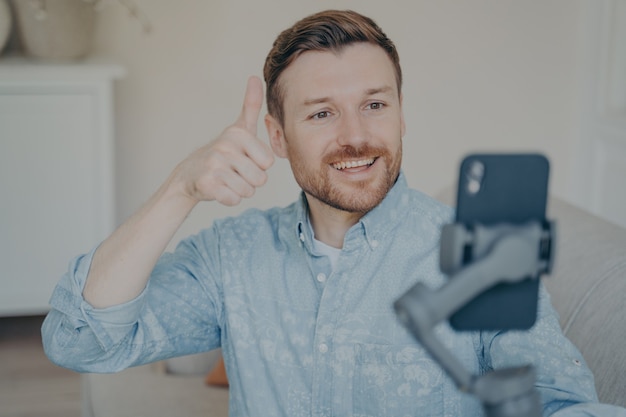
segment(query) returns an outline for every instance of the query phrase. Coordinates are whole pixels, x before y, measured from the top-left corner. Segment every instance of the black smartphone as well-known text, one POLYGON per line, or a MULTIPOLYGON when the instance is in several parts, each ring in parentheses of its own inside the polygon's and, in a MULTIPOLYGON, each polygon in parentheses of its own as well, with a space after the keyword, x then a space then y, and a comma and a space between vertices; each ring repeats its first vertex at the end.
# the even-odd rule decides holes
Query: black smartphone
MULTIPOLYGON (((465 157, 461 163, 457 194, 456 221, 470 228, 477 223, 487 226, 504 223, 522 224, 533 219, 545 223, 549 173, 549 160, 541 154, 474 154, 465 157)), ((535 323, 537 312, 539 277, 526 277, 517 283, 500 283, 478 296, 451 316, 450 323, 456 330, 485 330, 528 329, 535 323)), ((463 264, 472 263, 471 249, 463 255, 463 264)))

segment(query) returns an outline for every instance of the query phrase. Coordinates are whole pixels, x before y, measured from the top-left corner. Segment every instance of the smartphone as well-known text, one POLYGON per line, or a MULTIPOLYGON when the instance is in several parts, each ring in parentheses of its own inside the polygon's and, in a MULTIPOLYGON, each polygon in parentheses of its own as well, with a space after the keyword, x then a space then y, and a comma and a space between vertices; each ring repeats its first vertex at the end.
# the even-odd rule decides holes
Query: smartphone
MULTIPOLYGON (((471 229, 472 225, 479 223, 486 226, 504 223, 521 224, 531 220, 545 222, 548 188, 549 160, 541 154, 473 154, 464 158, 461 164, 457 192, 456 221, 471 229)), ((535 323, 537 314, 539 276, 529 277, 515 283, 500 283, 479 295, 451 316, 450 323, 455 330, 487 330, 528 329, 535 323)), ((463 253, 463 265, 473 262, 471 247, 463 253)))

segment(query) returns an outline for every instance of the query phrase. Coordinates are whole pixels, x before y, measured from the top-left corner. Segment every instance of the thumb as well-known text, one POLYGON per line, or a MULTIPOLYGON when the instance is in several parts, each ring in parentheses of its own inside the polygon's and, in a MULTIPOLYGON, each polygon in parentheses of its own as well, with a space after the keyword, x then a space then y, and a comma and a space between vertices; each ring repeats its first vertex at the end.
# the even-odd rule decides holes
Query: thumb
POLYGON ((263 102, 263 87, 262 82, 259 77, 251 76, 248 80, 242 111, 237 122, 245 127, 250 132, 256 136, 259 116, 263 102))

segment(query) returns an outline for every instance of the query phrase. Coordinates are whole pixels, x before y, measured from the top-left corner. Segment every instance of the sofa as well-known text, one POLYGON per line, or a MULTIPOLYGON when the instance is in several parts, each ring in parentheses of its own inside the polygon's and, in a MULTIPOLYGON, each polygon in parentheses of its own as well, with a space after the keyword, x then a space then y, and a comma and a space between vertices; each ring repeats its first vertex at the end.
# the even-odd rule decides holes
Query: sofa
MULTIPOLYGON (((549 217, 557 222, 556 260, 552 274, 544 278, 544 282, 560 315, 560 322, 566 336, 578 347, 594 374, 600 402, 626 406, 626 274, 626 230, 556 198, 551 198, 548 209, 549 217)), ((213 351, 129 369, 116 374, 86 374, 82 376, 82 393, 83 417, 111 417, 122 416, 149 417, 183 415, 189 417, 220 417, 228 415, 228 388, 205 385, 205 374, 219 358, 219 352, 213 351)), ((450 192, 445 192, 439 199, 451 203, 450 192)))

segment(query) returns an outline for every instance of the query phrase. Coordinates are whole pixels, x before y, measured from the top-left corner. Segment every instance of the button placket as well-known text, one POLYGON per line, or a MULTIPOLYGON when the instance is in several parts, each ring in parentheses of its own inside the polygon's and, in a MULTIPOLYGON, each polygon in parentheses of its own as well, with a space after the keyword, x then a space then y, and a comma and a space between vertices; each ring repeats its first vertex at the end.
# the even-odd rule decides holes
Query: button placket
POLYGON ((324 271, 320 271, 314 275, 315 280, 319 283, 322 293, 320 301, 313 343, 313 390, 312 394, 313 402, 313 415, 325 416, 329 414, 328 405, 332 400, 332 364, 333 358, 332 353, 333 335, 335 331, 337 318, 337 290, 336 286, 339 284, 335 276, 336 272, 332 272, 332 277, 324 271))

